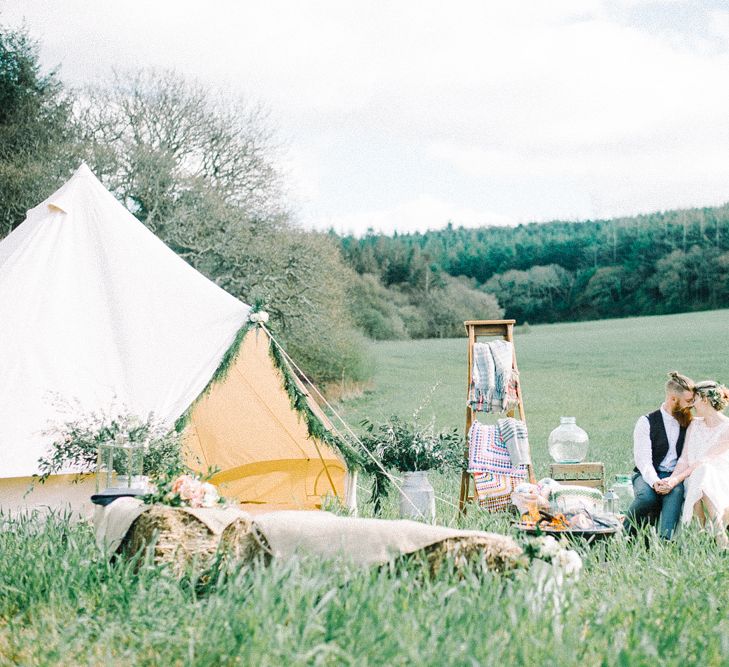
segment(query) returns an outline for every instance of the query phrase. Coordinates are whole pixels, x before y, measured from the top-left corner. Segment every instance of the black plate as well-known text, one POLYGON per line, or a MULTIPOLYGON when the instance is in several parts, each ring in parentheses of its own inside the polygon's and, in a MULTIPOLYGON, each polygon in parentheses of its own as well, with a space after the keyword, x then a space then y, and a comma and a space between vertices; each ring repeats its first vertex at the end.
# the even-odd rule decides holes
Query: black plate
POLYGON ((569 529, 559 530, 547 526, 541 527, 526 525, 518 521, 515 525, 520 530, 529 534, 537 535, 538 534, 546 534, 554 536, 562 535, 569 536, 576 536, 588 538, 593 537, 599 537, 613 535, 618 531, 618 527, 610 527, 590 529, 569 529))

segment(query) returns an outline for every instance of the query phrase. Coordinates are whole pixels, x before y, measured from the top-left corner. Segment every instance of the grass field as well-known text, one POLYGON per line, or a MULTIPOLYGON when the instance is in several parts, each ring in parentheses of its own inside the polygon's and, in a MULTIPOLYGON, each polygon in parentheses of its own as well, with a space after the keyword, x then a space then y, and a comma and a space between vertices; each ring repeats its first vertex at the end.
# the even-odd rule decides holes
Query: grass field
MULTIPOLYGON (((560 416, 576 416, 578 424, 590 435, 589 460, 605 461, 608 476, 632 470, 632 432, 637 418, 661 405, 667 370, 678 370, 696 379, 716 379, 729 383, 729 310, 678 315, 534 326, 525 333, 515 332, 515 343, 531 446, 537 475, 546 476, 548 463, 547 436, 559 423, 560 416)), ((345 419, 355 426, 363 418, 381 420, 392 414, 409 415, 429 397, 429 403, 422 413, 434 418, 438 426, 464 428, 467 373, 467 339, 458 339, 376 343, 374 347, 377 365, 373 392, 339 406, 345 419)))
MULTIPOLYGON (((631 542, 619 540, 581 549, 585 564, 581 579, 566 591, 558 607, 540 595, 529 576, 458 577, 448 570, 431 579, 423 578, 416 564, 404 571, 358 569, 303 559, 239 571, 205 585, 196 580, 175 581, 159 568, 144 565, 138 573, 127 562, 110 563, 96 548, 90 526, 60 517, 0 520, 0 665, 501 665, 729 665, 729 560, 703 532, 686 530, 671 544, 650 537, 631 542)), ((693 376, 729 379, 726 345, 729 311, 680 316, 536 327, 516 341, 525 394, 526 408, 539 473, 546 471, 546 436, 561 414, 572 413, 591 435, 591 458, 606 460, 612 473, 630 468, 630 435, 636 416, 660 403, 665 370, 675 367, 693 376)), ((374 393, 342 406, 350 419, 411 413, 436 381, 440 382, 430 407, 440 426, 461 425, 466 376, 464 340, 377 344, 379 365, 374 393)), ((464 525, 504 531, 512 530, 505 519, 471 511, 464 525)), ((457 489, 457 480, 442 475, 435 479, 442 492, 457 489)), ((450 506, 440 505, 440 521, 453 520, 450 506)))

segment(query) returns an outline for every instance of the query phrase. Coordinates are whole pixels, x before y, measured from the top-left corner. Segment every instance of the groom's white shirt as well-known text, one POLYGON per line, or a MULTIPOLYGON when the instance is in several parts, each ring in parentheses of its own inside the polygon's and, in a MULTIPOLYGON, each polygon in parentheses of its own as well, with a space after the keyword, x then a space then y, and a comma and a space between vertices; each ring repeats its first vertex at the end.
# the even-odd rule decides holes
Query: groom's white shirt
MULTIPOLYGON (((652 487, 660 478, 653 465, 649 422, 647 416, 641 416, 637 421, 634 431, 634 457, 636 466, 647 484, 652 487)), ((668 452, 659 465, 659 470, 663 472, 672 472, 678 461, 676 446, 680 432, 680 426, 677 420, 661 406, 660 409, 669 445, 668 452)))

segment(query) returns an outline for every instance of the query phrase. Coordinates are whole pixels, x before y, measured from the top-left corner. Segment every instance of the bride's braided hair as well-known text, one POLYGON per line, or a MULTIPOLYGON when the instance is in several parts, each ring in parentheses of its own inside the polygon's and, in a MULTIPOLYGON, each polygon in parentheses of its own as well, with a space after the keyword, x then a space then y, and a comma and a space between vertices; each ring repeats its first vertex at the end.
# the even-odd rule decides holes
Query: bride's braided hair
POLYGON ((711 406, 716 410, 720 412, 724 410, 729 404, 729 389, 725 386, 715 381, 707 381, 697 383, 694 389, 694 393, 708 400, 711 406))

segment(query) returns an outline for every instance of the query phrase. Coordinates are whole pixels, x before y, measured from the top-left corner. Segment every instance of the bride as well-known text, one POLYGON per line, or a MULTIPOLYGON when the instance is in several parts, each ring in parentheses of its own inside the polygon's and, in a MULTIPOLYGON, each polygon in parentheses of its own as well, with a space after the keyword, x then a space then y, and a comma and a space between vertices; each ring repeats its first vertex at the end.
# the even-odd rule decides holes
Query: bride
POLYGON ((729 403, 729 389, 713 380, 696 383, 694 393, 695 397, 694 406, 696 414, 687 431, 686 442, 682 455, 672 475, 661 482, 666 493, 684 480, 684 499, 682 523, 687 524, 695 515, 701 524, 714 530, 718 544, 725 547, 729 546, 726 529, 729 522, 729 418, 722 413, 729 403))

